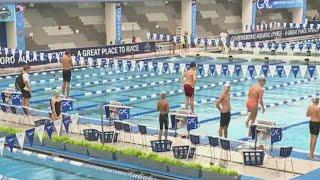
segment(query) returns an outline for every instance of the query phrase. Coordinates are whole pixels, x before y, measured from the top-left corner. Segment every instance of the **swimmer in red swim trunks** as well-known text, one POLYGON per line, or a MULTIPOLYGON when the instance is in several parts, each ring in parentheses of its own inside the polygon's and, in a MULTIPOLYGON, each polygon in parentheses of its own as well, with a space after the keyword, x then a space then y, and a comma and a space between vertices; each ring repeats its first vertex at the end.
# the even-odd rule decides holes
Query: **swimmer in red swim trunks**
MULTIPOLYGON (((247 118, 246 125, 248 128, 250 124, 251 125, 254 124, 258 113, 258 106, 260 103, 262 110, 263 114, 265 111, 265 109, 263 101, 264 90, 263 88, 266 83, 266 79, 264 76, 260 76, 258 80, 259 83, 254 85, 249 89, 248 96, 248 100, 246 104, 247 109, 249 113, 248 120, 247 118)), ((250 130, 249 132, 249 137, 250 135, 250 130)))
POLYGON ((194 113, 194 95, 196 80, 196 65, 193 61, 190 65, 190 69, 185 73, 184 74, 185 81, 184 86, 184 90, 186 97, 185 104, 185 108, 187 111, 190 104, 191 106, 191 112, 194 113))

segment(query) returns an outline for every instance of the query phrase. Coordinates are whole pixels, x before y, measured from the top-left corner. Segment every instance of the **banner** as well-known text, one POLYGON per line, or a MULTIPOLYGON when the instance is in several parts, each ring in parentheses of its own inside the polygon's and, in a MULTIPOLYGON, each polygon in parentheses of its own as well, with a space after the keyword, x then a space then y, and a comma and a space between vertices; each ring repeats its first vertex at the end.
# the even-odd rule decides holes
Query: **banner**
POLYGON ((40 142, 42 143, 44 130, 44 125, 42 125, 35 128, 36 133, 37 131, 38 137, 40 142))
POLYGON ((119 108, 119 120, 123 120, 131 118, 130 117, 130 108, 119 108))
POLYGON ((24 146, 25 136, 26 132, 18 132, 20 133, 16 133, 16 137, 19 144, 22 150, 24 146))
POLYGON ((54 130, 54 123, 52 122, 48 123, 47 122, 44 126, 44 128, 46 131, 50 139, 51 139, 52 134, 54 130))
MULTIPOLYGON (((191 38, 192 40, 197 37, 197 5, 195 1, 192 2, 191 13, 191 38)), ((191 45, 194 46, 194 41, 191 41, 191 45)))
POLYGON ((280 128, 272 128, 270 129, 271 135, 271 144, 274 144, 272 143, 278 142, 282 140, 282 129, 280 128))
POLYGON ((244 42, 261 41, 277 39, 282 38, 286 38, 297 37, 302 36, 319 34, 320 33, 320 29, 307 28, 307 29, 300 28, 298 29, 289 29, 277 30, 258 32, 247 33, 231 34, 229 36, 229 41, 240 41, 244 42))
POLYGON ((71 121, 71 117, 69 116, 63 116, 63 117, 62 121, 66 132, 69 133, 69 128, 71 121))
POLYGON ((0 3, 0 22, 11 22, 15 21, 16 17, 15 17, 16 15, 16 11, 15 13, 16 7, 15 9, 15 4, 12 3, 8 4, 4 3, 0 3))
POLYGON ((282 9, 299 8, 303 8, 305 0, 256 0, 256 5, 257 9, 261 10, 266 9, 282 9))
POLYGON ((34 138, 35 128, 31 128, 33 129, 26 130, 25 132, 29 142, 30 146, 34 146, 33 145, 34 138))
POLYGON ((187 130, 190 131, 190 130, 199 128, 199 126, 198 117, 187 117, 187 130))
POLYGON ((62 99, 61 102, 61 106, 62 112, 74 111, 73 110, 73 101, 75 100, 67 99, 62 99))
POLYGON ((54 122, 54 127, 56 131, 58 136, 60 136, 61 129, 62 125, 62 120, 57 120, 55 121, 54 122))
POLYGON ((5 137, 1 137, 3 138, 0 138, 0 155, 3 156, 4 147, 5 141, 6 140, 5 137))
POLYGON ((115 13, 116 13, 115 17, 116 16, 115 24, 116 32, 116 41, 115 43, 117 44, 121 44, 122 36, 122 8, 120 3, 119 2, 116 6, 115 13))
POLYGON ((12 152, 14 145, 16 135, 14 133, 13 135, 7 136, 6 137, 6 141, 9 148, 11 152, 12 152))

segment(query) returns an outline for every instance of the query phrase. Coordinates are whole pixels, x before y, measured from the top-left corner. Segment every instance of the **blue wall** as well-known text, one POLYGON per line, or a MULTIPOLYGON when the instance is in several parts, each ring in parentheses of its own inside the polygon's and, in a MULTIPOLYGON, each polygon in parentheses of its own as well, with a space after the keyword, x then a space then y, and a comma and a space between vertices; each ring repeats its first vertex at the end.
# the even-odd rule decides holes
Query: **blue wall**
POLYGON ((6 30, 6 23, 4 22, 0 22, 0 47, 7 47, 7 43, 6 30))

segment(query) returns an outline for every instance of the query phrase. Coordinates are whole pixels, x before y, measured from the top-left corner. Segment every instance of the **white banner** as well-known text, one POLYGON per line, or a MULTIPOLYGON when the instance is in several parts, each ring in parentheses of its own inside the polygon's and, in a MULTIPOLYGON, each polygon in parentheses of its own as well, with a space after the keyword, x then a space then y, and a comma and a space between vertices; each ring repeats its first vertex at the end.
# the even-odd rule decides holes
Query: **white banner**
POLYGON ((168 63, 170 73, 176 72, 174 70, 174 63, 168 63))
POLYGON ((304 66, 300 66, 300 72, 302 77, 304 78, 306 74, 307 68, 307 66, 303 65, 304 66))
POLYGON ((158 62, 158 68, 160 73, 162 73, 163 69, 163 62, 158 62))
POLYGON ((136 67, 136 61, 132 60, 134 61, 131 61, 132 67, 131 66, 131 71, 135 71, 136 67))
POLYGON ((287 77, 289 77, 291 70, 291 66, 289 65, 284 65, 284 70, 287 77))
POLYGON ((58 136, 60 136, 61 128, 62 124, 62 120, 58 120, 54 121, 54 126, 58 136))
POLYGON ((205 74, 207 75, 209 71, 209 64, 204 64, 203 66, 205 74))
POLYGON ((0 155, 3 156, 4 147, 5 141, 5 137, 1 137, 3 138, 0 138, 0 155))
POLYGON ((183 72, 184 72, 185 69, 186 71, 186 64, 180 64, 180 71, 183 72))
POLYGON ((141 71, 144 69, 144 62, 143 61, 139 61, 140 72, 141 71))
POLYGON ((116 59, 114 60, 113 61, 115 71, 116 70, 118 69, 118 60, 116 59))
POLYGON ((16 133, 16 137, 19 144, 21 148, 22 149, 23 149, 25 138, 25 134, 26 134, 23 130, 23 132, 16 133))
POLYGON ((275 75, 276 71, 276 66, 272 65, 273 66, 269 66, 270 73, 272 77, 275 75))
POLYGON ((260 76, 262 67, 261 65, 255 65, 255 69, 258 76, 260 76))
POLYGON ((122 61, 123 65, 122 66, 124 70, 127 70, 127 61, 125 60, 122 61))
POLYGON ((149 71, 153 71, 153 62, 151 61, 149 62, 148 63, 148 69, 149 71))
POLYGON ((241 69, 242 67, 243 77, 247 77, 248 65, 243 65, 242 64, 241 69))
POLYGON ((222 75, 221 74, 222 66, 219 64, 217 64, 216 67, 216 71, 218 76, 222 75))
POLYGON ((43 136, 44 130, 44 125, 42 125, 37 127, 36 126, 35 130, 38 136, 41 143, 42 143, 43 136))
POLYGON ((235 66, 234 65, 230 65, 228 66, 230 75, 232 78, 235 68, 235 66))

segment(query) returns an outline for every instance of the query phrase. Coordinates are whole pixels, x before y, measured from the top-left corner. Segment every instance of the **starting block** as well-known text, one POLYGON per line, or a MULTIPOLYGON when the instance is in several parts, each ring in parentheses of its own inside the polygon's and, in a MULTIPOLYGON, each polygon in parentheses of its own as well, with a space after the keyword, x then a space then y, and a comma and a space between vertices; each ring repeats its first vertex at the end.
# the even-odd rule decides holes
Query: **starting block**
POLYGON ((2 91, 1 94, 3 103, 9 104, 17 106, 21 106, 22 102, 22 97, 21 92, 18 92, 13 89, 7 89, 6 91, 2 91))
POLYGON ((180 128, 186 128, 188 132, 188 135, 190 130, 199 128, 198 116, 191 113, 190 111, 186 110, 177 110, 176 112, 172 113, 171 114, 171 121, 172 129, 176 130, 175 131, 175 135, 177 135, 177 129, 180 128))
POLYGON ((104 105, 105 112, 106 116, 107 119, 114 120, 123 120, 130 119, 130 109, 133 107, 124 106, 121 102, 111 101, 110 100, 109 104, 104 105))

